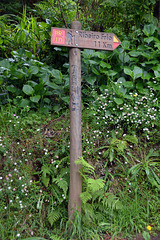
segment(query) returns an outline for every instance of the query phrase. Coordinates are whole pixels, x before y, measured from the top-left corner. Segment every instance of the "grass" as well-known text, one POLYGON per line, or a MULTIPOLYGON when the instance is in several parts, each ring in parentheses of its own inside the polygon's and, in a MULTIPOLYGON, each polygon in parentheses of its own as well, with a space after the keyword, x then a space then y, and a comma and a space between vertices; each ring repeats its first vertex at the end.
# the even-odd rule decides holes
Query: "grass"
MULTIPOLYGON (((0 207, 1 214, 0 219, 0 239, 7 240, 13 240, 38 237, 55 240, 60 239, 66 239, 72 236, 76 239, 97 239, 106 234, 114 236, 120 235, 132 239, 137 234, 147 230, 148 225, 152 226, 152 233, 160 231, 160 227, 159 172, 160 147, 159 143, 160 137, 157 130, 155 142, 153 137, 149 138, 143 134, 143 136, 130 132, 125 133, 117 129, 99 128, 92 118, 91 110, 83 111, 82 120, 83 157, 94 169, 94 173, 90 175, 86 175, 88 183, 94 180, 103 179, 104 183, 104 189, 96 189, 92 197, 83 204, 82 212, 82 216, 76 215, 72 231, 68 232, 67 228, 68 224, 67 210, 68 200, 69 174, 69 115, 67 112, 58 118, 54 115, 43 115, 33 112, 17 114, 15 109, 11 108, 1 108, 0 117, 0 207), (116 205, 118 199, 121 205, 116 205)), ((94 190, 90 188, 90 194, 94 190)), ((152 136, 152 130, 149 135, 152 136)))

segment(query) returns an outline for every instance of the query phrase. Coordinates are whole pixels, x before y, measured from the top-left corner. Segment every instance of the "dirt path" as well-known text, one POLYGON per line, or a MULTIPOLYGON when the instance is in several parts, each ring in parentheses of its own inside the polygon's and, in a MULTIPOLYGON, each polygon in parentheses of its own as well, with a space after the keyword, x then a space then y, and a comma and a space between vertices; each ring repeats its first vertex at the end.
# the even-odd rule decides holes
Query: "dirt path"
MULTIPOLYGON (((104 240, 130 240, 131 239, 121 238, 120 237, 114 238, 112 239, 112 237, 107 235, 108 236, 104 236, 104 240)), ((160 240, 160 232, 155 235, 157 236, 152 236, 151 235, 150 240, 160 240)), ((138 235, 138 236, 132 239, 133 240, 145 240, 142 235, 138 235)))

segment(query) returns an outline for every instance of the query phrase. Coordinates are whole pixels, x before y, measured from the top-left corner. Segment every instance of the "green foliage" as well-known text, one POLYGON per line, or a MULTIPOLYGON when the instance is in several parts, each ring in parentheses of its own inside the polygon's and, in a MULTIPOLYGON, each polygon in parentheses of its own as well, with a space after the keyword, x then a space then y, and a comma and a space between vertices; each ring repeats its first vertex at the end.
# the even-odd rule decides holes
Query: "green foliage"
POLYGON ((64 93, 69 91, 69 81, 68 77, 64 76, 60 71, 47 66, 43 63, 36 60, 34 56, 31 52, 21 49, 21 50, 12 52, 13 58, 1 60, 0 63, 1 78, 2 80, 0 87, 1 87, 2 103, 8 102, 8 101, 15 105, 21 109, 28 107, 32 109, 39 109, 42 111, 53 111, 54 107, 53 100, 51 103, 51 98, 55 99, 57 111, 60 110, 62 102, 68 104, 69 97, 65 97, 64 93))
POLYGON ((150 240, 150 236, 149 232, 144 231, 143 234, 142 234, 145 240, 150 240))
POLYGON ((153 127, 158 124, 159 114, 159 72, 158 74, 159 65, 158 61, 159 55, 159 51, 157 51, 158 41, 159 43, 157 29, 154 25, 144 25, 145 34, 153 34, 146 38, 144 38, 145 41, 143 45, 132 45, 127 42, 122 42, 122 48, 119 48, 112 53, 108 52, 99 53, 92 50, 84 50, 82 56, 83 56, 85 65, 82 65, 83 75, 84 81, 82 82, 83 90, 82 89, 86 101, 93 101, 91 109, 93 115, 93 122, 98 125, 101 129, 119 129, 123 128, 123 131, 138 131, 138 129, 143 129, 144 133, 148 133, 151 128, 151 122, 153 127), (103 62, 113 67, 108 70, 108 65, 103 64, 103 69, 99 63, 103 62), (155 30, 151 32, 146 31, 151 28, 155 30), (89 81, 94 78, 93 82, 89 81), (145 42, 149 40, 149 44, 145 42), (141 110, 143 104, 143 111, 141 110))
POLYGON ((46 240, 44 238, 38 237, 30 237, 32 238, 27 238, 21 240, 46 240))
POLYGON ((58 2, 53 0, 48 0, 50 1, 41 1, 41 2, 36 4, 36 8, 38 12, 44 19, 48 19, 48 21, 52 21, 52 25, 56 27, 64 27, 64 22, 62 18, 61 11, 62 10, 63 15, 65 20, 68 25, 74 20, 76 19, 76 5, 75 1, 70 0, 66 0, 62 2, 60 2, 60 8, 58 2), (61 10, 60 9, 61 6, 61 10))
MULTIPOLYGON (((76 161, 76 164, 80 164, 82 165, 82 170, 81 174, 83 178, 84 182, 83 184, 84 188, 83 191, 80 196, 83 204, 83 210, 85 215, 83 221, 86 221, 85 218, 94 220, 95 214, 94 212, 99 208, 101 209, 102 205, 104 206, 102 207, 113 209, 117 209, 117 210, 122 208, 122 205, 119 199, 114 194, 105 192, 105 181, 102 179, 94 179, 88 176, 88 172, 89 173, 93 175, 94 174, 93 167, 89 164, 82 158, 81 159, 81 160, 76 161), (83 167, 84 165, 85 167, 84 169, 83 167), (89 207, 89 203, 91 204, 89 207), (88 170, 91 169, 91 171, 88 170)), ((98 222, 98 217, 97 220, 98 222)))
POLYGON ((116 210, 121 209, 123 208, 121 207, 123 207, 121 202, 116 196, 111 193, 106 193, 105 196, 106 198, 103 199, 103 203, 104 207, 108 207, 112 209, 118 209, 116 210))
POLYGON ((82 170, 81 174, 85 173, 92 174, 94 173, 94 167, 92 166, 83 159, 83 157, 80 157, 82 158, 78 158, 80 159, 76 161, 75 164, 80 164, 82 166, 82 170))
POLYGON ((50 25, 45 22, 38 22, 37 18, 32 15, 28 17, 27 10, 26 4, 23 8, 22 16, 12 15, 12 20, 10 15, 6 15, 2 16, 1 20, 2 32, 1 39, 1 43, 0 47, 2 48, 3 52, 4 53, 10 56, 10 52, 17 49, 22 48, 33 52, 38 60, 42 60, 44 58, 46 49, 46 37, 50 38, 49 37, 49 35, 47 31, 50 26, 50 25), (7 20, 13 22, 9 26, 6 24, 7 20))
POLYGON ((141 155, 142 159, 141 157, 140 162, 139 160, 135 159, 136 163, 138 161, 138 163, 137 163, 129 169, 129 174, 133 175, 132 176, 132 179, 136 179, 137 177, 141 178, 141 176, 145 174, 147 177, 149 182, 154 186, 155 186, 160 189, 160 181, 158 173, 159 173, 160 166, 159 159, 160 155, 159 153, 154 151, 154 149, 150 149, 150 150, 146 156, 144 153, 144 158, 142 154, 141 155))
POLYGON ((1 211, 0 226, 2 239, 16 239, 19 233, 21 238, 39 236, 52 239, 53 233, 59 239, 62 234, 64 238, 72 236, 77 239, 100 238, 100 232, 104 232, 108 231, 111 235, 115 236, 123 233, 125 237, 135 233, 135 231, 143 231, 148 223, 155 224, 155 228, 159 230, 159 214, 158 210, 159 202, 159 196, 158 187, 152 185, 145 171, 147 164, 145 166, 144 157, 147 159, 150 172, 153 170, 158 177, 159 169, 158 160, 159 158, 158 151, 148 150, 146 155, 142 154, 141 158, 138 150, 141 141, 137 136, 128 134, 124 136, 113 133, 107 144, 102 134, 96 131, 97 125, 90 125, 90 122, 85 121, 83 125, 85 136, 89 141, 95 141, 96 145, 92 149, 87 141, 83 143, 85 149, 89 148, 92 154, 86 154, 84 157, 90 160, 88 164, 82 157, 76 163, 82 165, 83 187, 83 191, 81 195, 82 203, 82 215, 75 214, 77 219, 73 221, 72 228, 69 232, 69 222, 67 223, 68 188, 69 184, 69 157, 62 157, 68 155, 68 148, 69 134, 65 128, 65 124, 68 126, 66 119, 60 118, 56 120, 53 116, 46 117, 36 113, 33 114, 29 113, 24 117, 16 115, 16 108, 1 108, 0 123, 3 124, 1 130, 0 146, 1 156, 0 160, 1 174, 0 179, 1 187, 0 196, 2 200, 0 205, 1 211), (114 158, 111 162, 107 160, 109 156, 103 157, 104 151, 109 148, 114 149, 114 158), (140 164, 140 169, 135 177, 130 170, 135 164, 140 164), (52 128, 54 133, 51 138, 48 134, 49 128, 52 128), (62 229, 59 231, 59 223, 61 222, 62 229), (131 143, 134 146, 135 150, 130 147, 131 143), (104 168, 104 175, 100 170, 104 168), (25 222, 24 226, 18 223, 25 222), (98 140, 102 146, 98 146, 98 140), (16 232, 14 230, 16 222, 16 232), (97 171, 97 163, 99 167, 97 171))
POLYGON ((82 19, 82 22, 85 28, 90 29, 96 31, 106 31, 109 29, 113 31, 123 35, 122 32, 126 33, 133 31, 134 28, 140 28, 146 23, 150 22, 157 23, 157 19, 153 15, 154 7, 157 0, 151 1, 138 0, 133 2, 132 0, 114 1, 110 0, 98 1, 93 0, 89 2, 88 1, 78 2, 77 5, 79 8, 79 19, 82 19))
POLYGON ((62 217, 62 214, 61 209, 57 209, 55 210, 51 210, 48 214, 48 220, 51 226, 53 226, 54 223, 62 217))

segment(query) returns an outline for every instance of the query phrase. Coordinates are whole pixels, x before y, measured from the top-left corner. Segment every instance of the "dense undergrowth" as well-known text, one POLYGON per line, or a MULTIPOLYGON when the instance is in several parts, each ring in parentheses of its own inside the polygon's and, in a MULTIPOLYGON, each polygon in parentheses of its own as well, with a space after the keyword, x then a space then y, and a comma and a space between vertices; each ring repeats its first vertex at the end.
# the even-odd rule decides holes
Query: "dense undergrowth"
MULTIPOLYGON (((76 212, 72 224, 68 220, 68 204, 70 152, 69 89, 69 76, 68 49, 50 46, 50 26, 62 26, 60 8, 47 1, 38 4, 40 10, 39 15, 35 16, 38 10, 28 12, 25 5, 22 15, 4 15, 0 16, 0 159, 0 239, 5 240, 30 239, 34 240, 47 239, 55 240, 64 239, 102 239, 104 235, 124 237, 130 240, 141 232, 146 240, 160 232, 160 201, 159 197, 160 187, 160 75, 159 53, 160 47, 159 29, 153 17, 142 16, 143 26, 139 26, 138 21, 134 27, 132 23, 141 16, 142 9, 135 17, 128 5, 118 8, 123 17, 122 21, 113 28, 120 36, 122 43, 114 52, 87 50, 81 50, 82 88, 82 158, 78 159, 77 164, 82 164, 83 191, 81 195, 82 203, 82 215, 76 212), (125 7, 130 12, 127 30, 120 25, 125 22, 125 7)), ((62 10, 65 14, 69 8, 70 14, 66 17, 69 22, 79 13, 82 18, 83 26, 90 30, 93 24, 92 19, 89 26, 89 22, 81 12, 84 6, 78 5, 75 12, 75 1, 64 1, 62 10)), ((118 1, 113 7, 110 1, 105 1, 102 5, 106 9, 109 3, 113 12, 117 9, 118 1)), ((96 28, 101 27, 101 22, 97 20, 96 28)), ((150 10, 148 2, 145 14, 150 10)), ((136 6, 140 1, 134 1, 136 6)), ((104 31, 108 30, 106 25, 104 31)))
POLYGON ((107 127, 105 123, 105 119, 100 121, 105 125, 98 127, 95 121, 95 116, 87 109, 83 111, 82 123, 83 157, 80 161, 83 167, 82 175, 84 180, 83 183, 83 192, 81 196, 83 204, 82 216, 76 215, 72 228, 68 234, 67 228, 67 215, 69 175, 69 116, 67 111, 63 115, 58 118, 54 115, 42 115, 37 113, 17 114, 14 108, 1 108, 1 132, 0 145, 1 157, 0 161, 1 173, 0 179, 1 183, 1 214, 0 225, 1 239, 23 239, 27 237, 39 236, 48 239, 66 239, 70 236, 80 239, 97 239, 105 233, 111 234, 112 236, 121 235, 128 237, 132 237, 140 232, 147 231, 146 226, 152 226, 152 234, 160 230, 159 221, 159 176, 160 136, 158 131, 154 128, 149 131, 143 131, 139 134, 135 132, 124 132, 119 128, 107 127))

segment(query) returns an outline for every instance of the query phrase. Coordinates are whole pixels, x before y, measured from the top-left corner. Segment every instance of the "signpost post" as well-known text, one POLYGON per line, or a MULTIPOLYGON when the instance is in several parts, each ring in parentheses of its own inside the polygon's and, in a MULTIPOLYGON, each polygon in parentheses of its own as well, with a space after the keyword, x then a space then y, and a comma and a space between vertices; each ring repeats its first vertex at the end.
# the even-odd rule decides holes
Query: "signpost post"
POLYGON ((71 24, 71 29, 59 28, 51 28, 51 45, 62 46, 70 48, 69 53, 69 65, 70 87, 70 181, 69 200, 68 211, 69 217, 73 218, 72 217, 73 210, 75 209, 81 212, 81 202, 80 195, 82 191, 82 179, 80 173, 79 174, 80 167, 79 165, 75 165, 75 161, 82 156, 82 150, 81 127, 81 62, 80 49, 83 48, 99 50, 107 50, 112 51, 116 48, 121 44, 120 40, 112 33, 99 32, 89 31, 85 31, 81 30, 81 25, 79 21, 73 21, 71 24))

